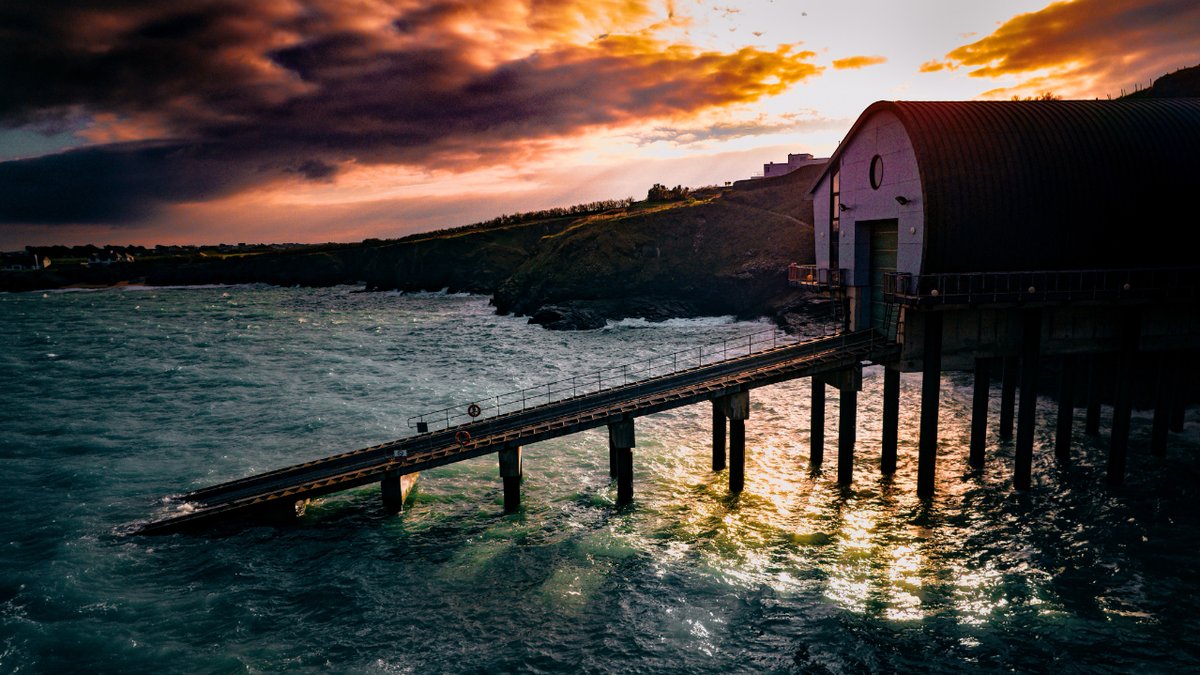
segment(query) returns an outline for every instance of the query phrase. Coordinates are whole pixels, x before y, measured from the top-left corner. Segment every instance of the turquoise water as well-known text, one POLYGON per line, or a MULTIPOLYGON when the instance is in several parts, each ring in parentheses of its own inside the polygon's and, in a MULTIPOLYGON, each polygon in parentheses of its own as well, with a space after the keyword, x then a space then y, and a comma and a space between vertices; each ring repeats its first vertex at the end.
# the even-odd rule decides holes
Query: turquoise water
MULTIPOLYGON (((165 495, 407 435, 407 418, 418 412, 765 328, 721 319, 615 324, 601 331, 555 333, 492 314, 485 298, 253 287, 0 294, 0 468, 0 672, 243 672, 718 671, 1175 671, 1200 668, 1200 480, 1200 427, 1191 419, 1164 461, 1148 457, 1149 415, 1135 412, 1129 485, 1116 493, 1103 488, 1104 443, 1079 437, 1068 468, 1052 459, 1053 401, 1041 401, 1033 489, 1022 496, 1009 488, 1012 447, 994 439, 986 470, 973 473, 965 462, 970 383, 967 376, 944 377, 938 496, 927 504, 914 497, 918 380, 904 376, 899 473, 889 480, 877 474, 881 371, 868 367, 861 400, 854 489, 837 489, 833 460, 818 474, 807 467, 808 389, 806 380, 753 391, 745 493, 734 499, 708 467, 709 408, 700 406, 638 419, 634 505, 615 510, 604 432, 589 432, 527 447, 522 512, 505 517, 494 457, 482 458, 423 473, 410 508, 397 517, 384 514, 376 488, 362 488, 316 502, 300 524, 206 535, 122 536, 125 525, 166 513, 165 495)), ((830 396, 828 438, 835 443, 837 400, 830 396)))

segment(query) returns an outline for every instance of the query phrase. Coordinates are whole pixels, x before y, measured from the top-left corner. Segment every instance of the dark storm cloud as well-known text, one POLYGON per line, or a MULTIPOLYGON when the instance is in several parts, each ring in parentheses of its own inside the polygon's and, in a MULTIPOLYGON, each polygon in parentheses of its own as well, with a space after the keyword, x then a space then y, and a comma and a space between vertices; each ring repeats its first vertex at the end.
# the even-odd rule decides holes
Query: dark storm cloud
POLYGON ((500 163, 543 142, 599 127, 622 125, 759 99, 819 73, 811 52, 747 49, 725 54, 665 45, 638 32, 581 43, 572 37, 593 27, 653 17, 656 9, 645 3, 616 0, 448 0, 398 3, 388 8, 347 0, 232 2, 209 1, 36 3, 19 0, 0 6, 0 127, 72 128, 95 139, 160 139, 152 146, 107 145, 0 164, 0 222, 118 222, 141 218, 163 204, 208 199, 290 176, 329 181, 346 162, 452 167, 456 163, 500 163))

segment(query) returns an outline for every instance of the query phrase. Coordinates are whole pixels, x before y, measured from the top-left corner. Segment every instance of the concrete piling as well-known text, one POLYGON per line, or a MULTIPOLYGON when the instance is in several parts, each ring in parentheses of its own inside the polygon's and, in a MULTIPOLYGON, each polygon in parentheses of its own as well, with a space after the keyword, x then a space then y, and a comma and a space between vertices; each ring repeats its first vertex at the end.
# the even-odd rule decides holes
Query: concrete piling
POLYGON ((1116 487, 1121 485, 1124 479, 1131 419, 1135 360, 1140 328, 1140 317, 1132 311, 1124 319, 1121 326, 1120 351, 1117 364, 1116 383, 1107 470, 1107 481, 1110 486, 1116 487))
POLYGON ((1101 356, 1093 354, 1088 359, 1088 388, 1086 408, 1085 434, 1091 436, 1099 436, 1102 391, 1101 384, 1102 380, 1101 373, 1101 356))
POLYGON ((811 381, 810 429, 810 468, 815 469, 822 465, 824 455, 825 417, 826 402, 825 397, 825 382, 818 376, 812 376, 811 381))
POLYGON ((930 497, 934 494, 938 427, 938 411, 940 400, 940 382, 943 316, 937 311, 926 314, 924 329, 922 388, 919 441, 918 474, 918 497, 930 497))
POLYGON ((1076 359, 1069 356, 1062 359, 1060 377, 1056 426, 1055 452, 1057 459, 1061 462, 1070 461, 1070 451, 1073 427, 1076 359))
POLYGON ((520 509, 520 488, 523 476, 522 455, 522 450, 520 446, 501 449, 498 453, 500 474, 503 482, 504 504, 504 512, 513 513, 520 509))
POLYGON ((882 435, 881 472, 886 475, 892 474, 896 471, 898 438, 900 381, 900 373, 898 369, 887 367, 884 372, 884 384, 882 418, 882 435))
POLYGON ((1041 315, 1040 310, 1025 310, 1022 322, 1022 351, 1020 361, 1020 397, 1017 415, 1017 432, 1014 469, 1014 484, 1017 489, 1028 489, 1031 484, 1032 454, 1036 420, 1037 376, 1040 345, 1041 315))
POLYGON ((719 400, 712 400, 712 471, 717 472, 726 468, 726 416, 719 400))
POLYGON ((969 464, 976 468, 980 468, 984 465, 986 445, 988 406, 990 391, 990 360, 983 358, 976 358, 975 363, 969 455, 969 464))
POLYGON ((1172 405, 1170 391, 1173 378, 1170 370, 1172 361, 1169 354, 1159 354, 1156 360, 1154 411, 1153 415, 1151 445, 1152 454, 1157 457, 1165 457, 1166 453, 1170 418, 1172 405))
POLYGON ((617 471, 617 505, 621 506, 631 503, 633 496, 633 479, 632 448, 636 446, 635 441, 635 431, 633 418, 608 424, 610 448, 614 448, 615 460, 617 471))
POLYGON ((1184 352, 1179 354, 1180 363, 1184 364, 1184 367, 1173 369, 1173 375, 1171 379, 1171 411, 1169 423, 1169 431, 1177 433, 1184 431, 1185 413, 1185 388, 1184 383, 1188 380, 1187 369, 1188 360, 1191 355, 1184 352))
POLYGON ((745 453, 745 422, 749 415, 749 392, 740 392, 725 397, 721 399, 724 414, 729 420, 729 489, 731 493, 740 493, 744 487, 745 453))
POLYGON ((1019 359, 1013 355, 1003 358, 1002 374, 1001 405, 998 434, 1001 439, 1008 440, 1013 438, 1014 416, 1016 404, 1016 395, 1017 381, 1019 377, 1019 359))
POLYGON ((857 390, 852 386, 842 386, 839 392, 839 427, 838 450, 838 482, 843 486, 848 486, 852 483, 854 450, 856 439, 857 415, 857 390))

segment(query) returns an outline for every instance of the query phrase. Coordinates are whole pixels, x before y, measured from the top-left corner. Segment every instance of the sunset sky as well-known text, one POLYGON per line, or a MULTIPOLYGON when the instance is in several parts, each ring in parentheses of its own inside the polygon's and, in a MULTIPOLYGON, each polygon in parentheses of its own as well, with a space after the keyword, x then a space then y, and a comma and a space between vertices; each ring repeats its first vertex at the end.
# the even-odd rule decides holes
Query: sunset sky
POLYGON ((1200 3, 1195 0, 1077 0, 1046 5, 1045 0, 801 1, 477 0, 7 1, 0 5, 0 250, 31 244, 117 244, 352 241, 459 225, 510 212, 610 198, 642 197, 653 182, 698 186, 745 178, 792 152, 831 153, 859 112, 874 100, 1006 98, 1049 90, 1070 99, 1115 96, 1171 71, 1200 63, 1200 3))

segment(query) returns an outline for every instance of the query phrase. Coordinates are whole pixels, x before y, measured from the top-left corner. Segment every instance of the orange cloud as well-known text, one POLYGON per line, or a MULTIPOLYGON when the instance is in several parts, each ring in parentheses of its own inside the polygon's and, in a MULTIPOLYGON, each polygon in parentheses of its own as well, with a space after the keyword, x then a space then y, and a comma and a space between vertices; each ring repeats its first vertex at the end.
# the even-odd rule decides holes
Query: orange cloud
POLYGON ((887 61, 886 57, 880 56, 854 56, 846 58, 837 59, 832 62, 833 67, 838 70, 855 69, 881 64, 887 61))
POLYGON ((1039 11, 1014 16, 985 38, 950 51, 943 62, 931 61, 921 66, 922 73, 957 67, 969 67, 971 77, 990 78, 1013 76, 1033 78, 1016 86, 992 90, 986 95, 1005 96, 1052 88, 1061 95, 1084 97, 1101 96, 1135 82, 1147 82, 1156 76, 1200 61, 1200 4, 1194 0, 1077 0, 1052 4, 1039 11))

